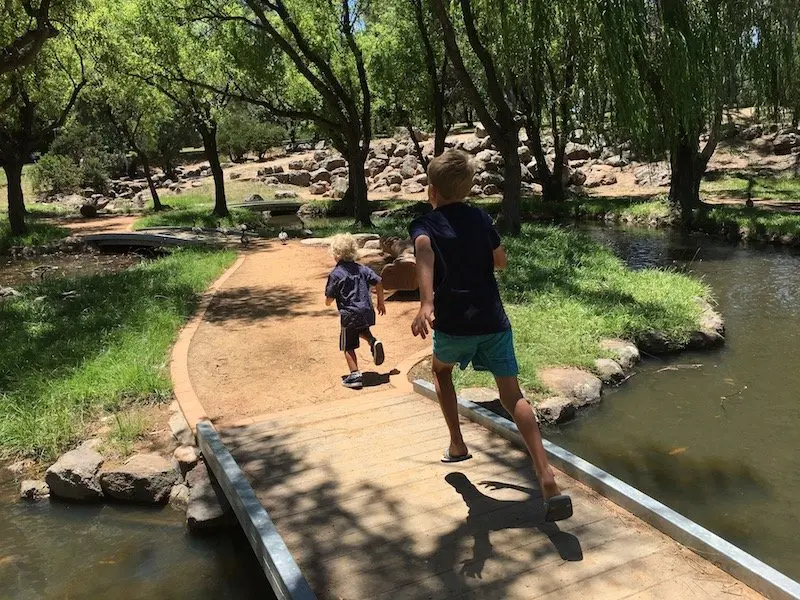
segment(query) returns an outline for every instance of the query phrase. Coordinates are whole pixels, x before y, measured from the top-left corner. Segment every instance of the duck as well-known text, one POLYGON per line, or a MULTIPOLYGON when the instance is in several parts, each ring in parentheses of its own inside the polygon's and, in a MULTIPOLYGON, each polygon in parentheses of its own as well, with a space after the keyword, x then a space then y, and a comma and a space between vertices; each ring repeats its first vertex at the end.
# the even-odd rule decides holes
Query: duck
POLYGON ((284 245, 287 244, 288 238, 289 237, 287 233, 281 229, 280 233, 278 234, 278 238, 284 245))

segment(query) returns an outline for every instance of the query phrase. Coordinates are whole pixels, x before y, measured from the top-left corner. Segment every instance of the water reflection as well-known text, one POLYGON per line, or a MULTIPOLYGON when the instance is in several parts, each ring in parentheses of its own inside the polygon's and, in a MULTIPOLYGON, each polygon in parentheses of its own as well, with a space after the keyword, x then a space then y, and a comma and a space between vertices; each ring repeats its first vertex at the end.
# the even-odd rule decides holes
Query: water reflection
POLYGON ((607 244, 633 268, 668 267, 690 272, 711 286, 727 324, 727 344, 721 349, 645 361, 625 386, 607 393, 604 404, 550 434, 550 438, 671 506, 793 577, 800 580, 800 454, 800 420, 798 346, 800 328, 800 259, 795 251, 771 247, 750 249, 719 242, 707 237, 670 232, 609 228, 588 228, 589 235, 607 244))

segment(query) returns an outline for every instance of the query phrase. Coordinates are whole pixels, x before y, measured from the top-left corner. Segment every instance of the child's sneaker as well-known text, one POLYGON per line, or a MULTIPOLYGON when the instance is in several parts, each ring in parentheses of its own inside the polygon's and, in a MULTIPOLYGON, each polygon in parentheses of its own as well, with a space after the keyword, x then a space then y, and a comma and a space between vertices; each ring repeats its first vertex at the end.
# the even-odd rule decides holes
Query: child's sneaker
POLYGON ((375 340, 371 348, 372 355, 376 366, 383 364, 385 358, 383 346, 382 342, 378 340, 375 340))
POLYGON ((363 386, 363 378, 360 372, 356 372, 348 375, 343 378, 342 383, 345 387, 352 389, 361 389, 363 386))

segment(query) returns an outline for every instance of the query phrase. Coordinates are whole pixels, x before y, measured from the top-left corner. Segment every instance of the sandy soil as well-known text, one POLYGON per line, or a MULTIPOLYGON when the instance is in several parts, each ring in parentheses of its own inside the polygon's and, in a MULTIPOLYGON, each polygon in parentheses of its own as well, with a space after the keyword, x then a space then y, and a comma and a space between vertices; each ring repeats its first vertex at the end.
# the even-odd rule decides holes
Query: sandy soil
POLYGON ((365 387, 363 392, 346 389, 341 384, 341 377, 347 370, 343 355, 338 349, 339 321, 335 308, 324 306, 324 284, 334 262, 325 249, 310 248, 295 242, 249 253, 243 264, 216 295, 191 344, 189 355, 189 374, 196 392, 209 417, 217 423, 228 424, 246 417, 350 397, 356 394, 392 388, 392 379, 399 376, 397 365, 429 344, 410 335, 410 323, 419 305, 414 300, 387 299, 387 316, 379 317, 373 332, 385 343, 386 361, 380 368, 373 365, 368 349, 362 346, 358 354, 361 369, 364 373, 365 387))

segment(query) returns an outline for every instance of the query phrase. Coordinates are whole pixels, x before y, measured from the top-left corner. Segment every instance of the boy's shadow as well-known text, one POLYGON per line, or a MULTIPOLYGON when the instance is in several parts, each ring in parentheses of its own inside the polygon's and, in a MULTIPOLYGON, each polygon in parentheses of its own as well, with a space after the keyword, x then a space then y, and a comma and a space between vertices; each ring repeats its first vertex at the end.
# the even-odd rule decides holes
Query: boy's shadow
POLYGON ((480 578, 486 561, 492 556, 491 532, 507 529, 517 529, 524 528, 537 529, 548 537, 564 561, 582 561, 583 555, 579 540, 574 535, 560 530, 556 524, 545 522, 545 509, 540 491, 521 486, 493 481, 480 482, 489 489, 513 489, 528 494, 530 498, 520 501, 498 500, 484 494, 461 472, 448 473, 445 479, 463 498, 469 510, 466 522, 449 535, 450 540, 468 535, 474 537, 473 557, 462 562, 461 573, 469 577, 480 578))
POLYGON ((363 387, 375 387, 390 383, 390 378, 400 374, 400 370, 393 369, 386 373, 380 373, 373 371, 366 371, 362 372, 363 387))

